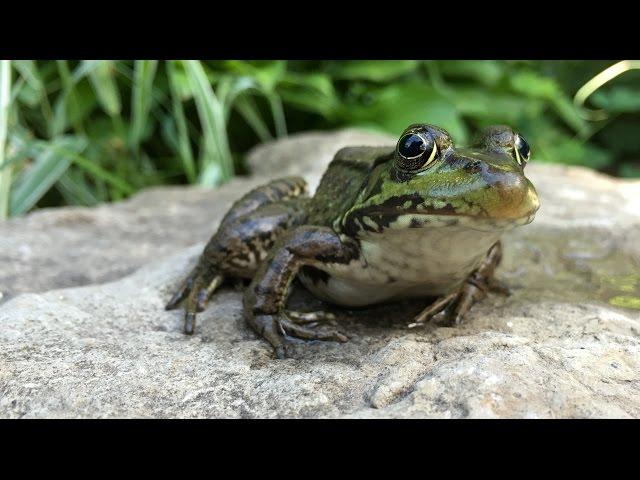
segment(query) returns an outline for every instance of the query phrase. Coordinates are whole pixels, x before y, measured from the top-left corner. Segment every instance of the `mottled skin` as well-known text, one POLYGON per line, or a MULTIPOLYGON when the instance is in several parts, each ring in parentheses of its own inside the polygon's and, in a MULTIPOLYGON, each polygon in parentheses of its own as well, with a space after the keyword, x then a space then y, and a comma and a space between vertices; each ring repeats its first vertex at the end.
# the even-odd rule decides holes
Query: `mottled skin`
POLYGON ((346 341, 347 337, 336 329, 332 314, 321 312, 293 312, 285 309, 291 283, 296 275, 311 292, 323 300, 342 306, 362 306, 409 297, 438 297, 408 325, 414 327, 430 321, 456 326, 473 304, 483 298, 489 290, 508 292, 493 276, 501 257, 500 236, 505 230, 531 222, 538 207, 537 193, 522 171, 530 154, 524 139, 506 126, 488 127, 469 148, 455 148, 447 131, 429 124, 415 124, 405 129, 396 147, 356 147, 339 150, 326 172, 313 198, 307 197, 305 181, 300 178, 279 179, 250 192, 234 204, 205 248, 198 264, 169 302, 167 310, 185 302, 185 334, 194 332, 196 312, 203 310, 211 294, 227 278, 252 279, 244 294, 244 316, 251 327, 272 345, 278 358, 286 357, 287 336, 308 339, 346 341))

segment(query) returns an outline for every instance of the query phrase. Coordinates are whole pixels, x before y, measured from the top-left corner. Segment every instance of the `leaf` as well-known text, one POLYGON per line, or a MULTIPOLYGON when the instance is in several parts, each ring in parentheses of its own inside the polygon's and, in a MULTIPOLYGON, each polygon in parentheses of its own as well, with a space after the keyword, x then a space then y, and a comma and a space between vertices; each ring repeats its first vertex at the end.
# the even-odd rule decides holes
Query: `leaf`
POLYGON ((528 97, 533 97, 547 99, 551 99, 559 94, 560 90, 556 82, 551 78, 530 70, 526 70, 514 74, 510 76, 510 83, 513 90, 528 97))
POLYGON ((584 165, 594 169, 603 168, 611 164, 612 160, 612 156, 610 152, 604 149, 588 144, 583 143, 576 139, 562 136, 555 139, 551 142, 540 146, 539 153, 535 156, 535 160, 573 165, 584 165))
POLYGON ((63 90, 56 101, 54 108, 54 114, 50 128, 51 134, 54 137, 63 133, 68 127, 73 125, 77 133, 82 133, 82 122, 87 115, 96 107, 97 101, 90 86, 85 83, 80 83, 89 71, 88 67, 82 67, 82 65, 74 70, 72 75, 65 60, 59 60, 57 64, 63 88, 63 90))
MULTIPOLYGON (((181 78, 179 73, 184 71, 180 68, 178 62, 171 61, 166 62, 172 101, 172 110, 176 127, 176 139, 177 153, 182 161, 185 173, 190 182, 196 182, 196 170, 195 163, 190 141, 184 109, 182 103, 183 98, 182 91, 181 78)), ((189 96, 192 94, 189 88, 189 96)))
POLYGON ((98 204, 101 200, 103 201, 107 199, 99 199, 88 187, 85 182, 82 181, 82 176, 70 168, 61 176, 56 185, 57 189, 64 196, 67 203, 73 205, 78 205, 89 206, 98 204))
POLYGON ((119 93, 115 78, 115 74, 114 61, 108 60, 89 61, 85 60, 84 63, 92 63, 96 66, 89 71, 89 78, 96 93, 98 101, 109 116, 116 116, 120 114, 121 110, 121 105, 119 93))
POLYGON ((203 142, 203 168, 198 182, 204 185, 214 185, 213 181, 218 182, 230 179, 234 172, 233 160, 229 148, 223 107, 213 91, 200 61, 187 60, 182 62, 188 74, 202 129, 203 142))
POLYGON ((438 61, 437 63, 441 74, 446 77, 463 78, 470 79, 487 86, 492 86, 496 85, 503 75, 504 70, 504 66, 503 62, 488 60, 451 60, 449 61, 438 61))
POLYGON ((458 88, 452 98, 457 109, 462 115, 467 116, 479 121, 482 125, 488 125, 492 123, 509 124, 516 129, 527 118, 531 118, 540 115, 544 106, 544 102, 536 99, 529 99, 521 96, 508 93, 498 92, 492 95, 488 95, 484 91, 473 88, 458 88))
POLYGON ((344 60, 342 61, 335 61, 330 63, 327 71, 331 76, 338 79, 349 80, 361 79, 376 82, 387 82, 398 78, 414 71, 418 68, 419 62, 414 60, 344 60))
POLYGON ((328 75, 319 73, 303 74, 288 72, 283 78, 278 86, 277 90, 282 99, 286 104, 294 106, 302 110, 308 111, 319 114, 326 117, 332 117, 335 113, 339 106, 339 101, 330 77, 328 75))
POLYGON ((149 114, 153 100, 153 83, 156 72, 158 60, 136 60, 134 70, 134 79, 132 91, 132 103, 131 107, 132 113, 131 125, 129 142, 132 149, 137 151, 147 128, 149 114))
POLYGON ((60 149, 68 149, 75 152, 79 152, 86 147, 87 143, 85 139, 67 136, 59 138, 47 144, 46 148, 37 156, 32 166, 22 172, 16 180, 15 186, 10 195, 10 209, 11 215, 17 215, 25 213, 35 205, 40 199, 68 169, 71 163, 71 158, 66 154, 61 152, 60 149))
POLYGON ((235 102, 234 107, 247 123, 253 130, 262 143, 270 140, 273 138, 267 125, 261 117, 257 106, 251 96, 247 95, 242 95, 235 102))
POLYGON ((8 125, 10 98, 11 70, 10 67, 11 64, 9 60, 0 60, 0 167, 0 198, 0 219, 6 218, 9 210, 9 199, 12 180, 12 166, 4 165, 5 161, 6 144, 8 125))
POLYGON ((467 130, 454 104, 427 84, 414 82, 392 85, 371 91, 371 104, 346 106, 341 113, 351 121, 360 124, 376 124, 386 131, 398 136, 407 126, 413 123, 430 123, 438 125, 446 129, 454 138, 456 142, 464 142, 467 138, 467 130))
POLYGON ((631 88, 627 86, 619 86, 613 87, 606 91, 601 90, 597 91, 592 95, 591 100, 594 105, 605 110, 610 113, 623 113, 640 112, 640 89, 635 88, 631 88))
POLYGON ((224 63, 226 68, 231 72, 239 75, 251 77, 258 84, 260 89, 265 93, 273 91, 284 75, 286 71, 287 62, 279 60, 275 61, 265 61, 249 62, 245 61, 231 60, 224 63))

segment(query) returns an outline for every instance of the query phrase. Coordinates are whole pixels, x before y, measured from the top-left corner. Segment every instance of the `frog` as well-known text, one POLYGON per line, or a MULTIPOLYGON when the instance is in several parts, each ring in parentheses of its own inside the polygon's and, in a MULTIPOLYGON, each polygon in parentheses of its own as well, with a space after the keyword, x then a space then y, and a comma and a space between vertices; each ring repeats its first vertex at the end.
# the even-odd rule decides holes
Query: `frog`
POLYGON ((506 124, 484 128, 467 147, 456 146, 449 132, 433 124, 415 123, 403 130, 395 146, 358 146, 341 148, 327 167, 313 196, 309 194, 307 184, 301 176, 275 179, 248 192, 231 206, 201 253, 198 261, 165 306, 168 311, 184 305, 184 334, 194 334, 197 313, 203 311, 215 291, 227 280, 244 282, 243 307, 245 323, 270 344, 277 359, 288 358, 292 345, 300 340, 346 342, 348 338, 329 309, 307 312, 287 309, 287 303, 295 278, 314 296, 328 304, 343 309, 359 309, 406 299, 424 299, 424 308, 405 325, 410 329, 430 324, 457 328, 471 308, 491 292, 510 294, 510 289, 494 274, 502 258, 502 234, 532 221, 539 207, 538 192, 523 172, 532 154, 526 139, 506 124))

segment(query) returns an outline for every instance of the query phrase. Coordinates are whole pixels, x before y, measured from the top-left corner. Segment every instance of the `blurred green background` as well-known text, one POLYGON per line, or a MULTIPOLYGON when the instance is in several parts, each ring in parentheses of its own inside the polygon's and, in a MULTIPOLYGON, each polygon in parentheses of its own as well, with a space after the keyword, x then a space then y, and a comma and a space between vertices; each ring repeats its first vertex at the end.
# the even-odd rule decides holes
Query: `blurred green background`
POLYGON ((0 61, 0 218, 19 215, 38 207, 64 205, 89 205, 122 199, 145 187, 162 184, 198 184, 213 187, 238 174, 245 174, 244 155, 256 144, 296 132, 354 126, 398 135, 410 122, 430 122, 446 128, 458 143, 464 144, 477 129, 493 123, 507 123, 523 134, 532 147, 534 161, 583 165, 619 176, 640 178, 640 61, 155 61, 4 61, 0 61))

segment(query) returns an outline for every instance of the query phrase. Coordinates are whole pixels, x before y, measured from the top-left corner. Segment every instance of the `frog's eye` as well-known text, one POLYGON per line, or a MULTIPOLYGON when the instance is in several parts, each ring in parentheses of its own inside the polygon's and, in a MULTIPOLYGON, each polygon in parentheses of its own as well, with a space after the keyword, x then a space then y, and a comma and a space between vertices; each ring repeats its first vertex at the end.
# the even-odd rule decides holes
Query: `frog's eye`
POLYGON ((514 147, 516 159, 520 165, 524 167, 530 158, 530 148, 528 144, 524 138, 521 135, 517 134, 515 136, 514 147))
POLYGON ((431 135, 424 133, 407 133, 402 136, 398 142, 397 146, 398 160, 399 167, 406 170, 415 170, 429 165, 436 158, 437 152, 437 147, 435 142, 431 135))

